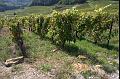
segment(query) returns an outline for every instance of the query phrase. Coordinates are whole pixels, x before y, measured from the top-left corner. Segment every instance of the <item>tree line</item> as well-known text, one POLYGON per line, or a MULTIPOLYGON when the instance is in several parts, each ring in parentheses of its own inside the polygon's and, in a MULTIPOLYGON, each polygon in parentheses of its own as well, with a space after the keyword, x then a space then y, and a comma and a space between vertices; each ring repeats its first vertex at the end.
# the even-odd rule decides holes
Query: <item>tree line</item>
POLYGON ((55 4, 63 4, 67 5, 79 3, 83 3, 87 1, 88 0, 33 0, 32 4, 30 5, 35 6, 42 5, 43 6, 47 6, 55 4))

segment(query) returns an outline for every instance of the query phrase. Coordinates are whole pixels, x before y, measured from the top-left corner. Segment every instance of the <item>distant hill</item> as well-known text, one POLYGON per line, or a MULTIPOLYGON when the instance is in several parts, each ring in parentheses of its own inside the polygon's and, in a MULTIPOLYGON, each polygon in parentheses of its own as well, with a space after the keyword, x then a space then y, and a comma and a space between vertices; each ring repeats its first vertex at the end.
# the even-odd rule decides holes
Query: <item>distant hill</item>
MULTIPOLYGON (((88 0, 0 0, 0 11, 9 10, 13 9, 22 8, 26 6, 48 6, 58 4, 59 5, 60 4, 65 5, 78 4, 84 3, 88 0)), ((105 0, 108 1, 120 1, 118 0, 105 0)), ((97 0, 89 0, 92 1, 99 1, 97 0)))
POLYGON ((4 1, 0 1, 0 11, 11 10, 11 9, 15 9, 16 7, 11 6, 7 6, 4 1))
POLYGON ((11 6, 25 6, 29 4, 31 4, 32 0, 2 0, 6 5, 11 6))
POLYGON ((32 3, 32 0, 0 0, 0 11, 10 10, 15 9, 17 9, 21 7, 28 6, 32 3))
POLYGON ((33 0, 31 6, 35 6, 42 5, 42 6, 51 5, 58 3, 60 0, 33 0))
POLYGON ((48 6, 56 4, 61 4, 70 5, 68 4, 82 3, 86 1, 87 0, 0 0, 0 11, 10 10, 15 9, 22 7, 29 6, 48 6))
POLYGON ((63 4, 67 5, 79 3, 83 3, 87 1, 88 0, 33 0, 31 5, 33 6, 37 6, 42 5, 43 6, 47 6, 55 4, 63 4))
MULTIPOLYGON (((77 4, 86 2, 88 0, 0 0, 0 5, 6 4, 8 6, 30 6, 28 5, 35 6, 45 6, 57 4, 63 4, 68 5, 73 4, 77 4)), ((107 1, 120 1, 118 0, 105 0, 107 1)), ((89 0, 92 1, 99 1, 97 0, 89 0)), ((100 0, 100 1, 101 1, 102 0, 100 0)), ((104 0, 103 0, 103 1, 104 1, 104 0)))

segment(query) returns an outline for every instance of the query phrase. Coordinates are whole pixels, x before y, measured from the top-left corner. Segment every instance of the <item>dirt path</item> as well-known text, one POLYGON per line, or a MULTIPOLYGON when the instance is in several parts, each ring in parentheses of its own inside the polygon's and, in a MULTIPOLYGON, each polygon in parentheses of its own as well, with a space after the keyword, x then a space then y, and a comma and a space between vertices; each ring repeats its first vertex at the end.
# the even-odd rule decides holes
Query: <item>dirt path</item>
MULTIPOLYGON (((109 75, 109 79, 119 79, 119 70, 116 71, 116 72, 109 75)), ((115 63, 116 61, 119 65, 119 58, 115 59, 115 63)))
POLYGON ((110 76, 109 74, 109 79, 119 79, 119 70, 115 71, 117 72, 111 74, 110 76))
MULTIPOLYGON (((35 66, 26 63, 20 64, 19 65, 18 69, 20 70, 14 71, 13 72, 14 67, 5 67, 4 64, 3 66, 1 62, 0 64, 0 79, 51 79, 53 78, 40 72, 35 68, 33 67, 35 66)), ((119 79, 119 70, 117 70, 116 73, 109 74, 105 74, 108 76, 108 79, 119 79)), ((75 78, 77 79, 81 79, 81 76, 77 77, 79 78, 75 78)))
POLYGON ((31 66, 33 65, 22 63, 24 64, 19 65, 23 68, 19 71, 12 72, 14 71, 12 71, 12 67, 6 68, 8 67, 6 67, 1 64, 0 65, 0 79, 51 79, 49 76, 45 75, 44 74, 39 72, 33 67, 31 66))

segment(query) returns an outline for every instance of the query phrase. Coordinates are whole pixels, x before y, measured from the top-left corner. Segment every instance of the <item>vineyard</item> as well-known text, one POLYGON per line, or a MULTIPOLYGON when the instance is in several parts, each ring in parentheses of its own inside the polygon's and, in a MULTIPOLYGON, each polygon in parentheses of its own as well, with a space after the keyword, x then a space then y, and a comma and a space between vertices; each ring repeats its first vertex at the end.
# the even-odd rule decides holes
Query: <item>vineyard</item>
POLYGON ((6 17, 7 18, 1 18, 1 26, 0 28, 5 27, 9 27, 13 35, 13 39, 16 41, 19 41, 20 38, 22 38, 22 34, 23 34, 22 30, 25 29, 26 29, 40 36, 40 38, 48 38, 55 44, 63 47, 64 46, 66 42, 75 42, 77 38, 78 39, 84 38, 91 41, 95 43, 105 43, 106 40, 107 41, 106 44, 110 45, 109 44, 109 40, 112 38, 116 35, 118 34, 118 28, 114 29, 113 30, 113 26, 119 22, 118 14, 116 13, 113 14, 101 11, 98 10, 98 11, 82 13, 77 10, 74 7, 73 9, 69 9, 65 10, 62 12, 52 11, 54 12, 49 15, 34 15, 22 17, 19 17, 15 16, 14 18, 10 19, 6 17))
MULTIPOLYGON (((68 46, 68 47, 72 44, 76 43, 78 40, 82 41, 83 39, 91 42, 96 45, 100 45, 105 44, 108 48, 110 44, 110 40, 115 37, 118 36, 119 31, 118 30, 119 19, 119 15, 118 13, 114 13, 106 12, 101 8, 97 10, 95 10, 91 12, 82 12, 78 11, 74 6, 72 9, 63 10, 62 12, 56 11, 54 10, 51 14, 45 15, 39 14, 41 15, 35 15, 35 14, 28 16, 24 16, 20 17, 16 16, 12 17, 13 18, 9 17, 0 18, 0 30, 6 27, 10 29, 11 33, 12 40, 19 48, 21 52, 21 55, 25 58, 29 57, 29 55, 27 55, 27 49, 25 45, 24 35, 26 31, 27 31, 36 35, 41 39, 39 40, 49 40, 53 45, 57 46, 57 49, 65 49, 67 44, 68 46)), ((97 58, 95 64, 96 62, 103 65, 104 65, 104 69, 108 63, 103 57, 103 60, 99 59, 95 54, 91 52, 92 53, 85 53, 85 54, 89 55, 91 60, 94 60, 94 58, 97 58)), ((110 66, 114 66, 114 63, 113 65, 110 66)), ((105 70, 107 71, 106 68, 105 70)), ((31 40, 30 38, 29 40, 31 40)), ((84 53, 82 54, 84 55, 84 53)))

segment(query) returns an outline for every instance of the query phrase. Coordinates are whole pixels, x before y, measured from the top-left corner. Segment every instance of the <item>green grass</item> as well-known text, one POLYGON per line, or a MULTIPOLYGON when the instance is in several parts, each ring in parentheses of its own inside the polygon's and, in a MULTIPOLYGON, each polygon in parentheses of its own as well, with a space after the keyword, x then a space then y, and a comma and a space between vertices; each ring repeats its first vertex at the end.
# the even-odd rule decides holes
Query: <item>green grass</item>
MULTIPOLYGON (((58 51, 53 52, 54 49, 57 49, 56 45, 54 45, 48 40, 47 39, 41 40, 38 35, 35 34, 27 31, 25 31, 23 37, 24 35, 24 40, 25 44, 27 47, 27 54, 29 55, 30 61, 34 61, 31 63, 35 63, 36 68, 41 71, 41 70, 45 72, 49 72, 53 69, 57 69, 58 71, 56 73, 56 78, 68 79, 72 76, 74 75, 73 72, 72 65, 74 61, 74 63, 78 63, 80 62, 85 64, 94 65, 98 64, 103 65, 103 69, 108 72, 110 73, 116 70, 117 66, 119 68, 118 66, 119 65, 114 62, 114 59, 118 57, 118 51, 114 50, 110 50, 106 48, 104 48, 98 45, 96 45, 86 40, 81 40, 80 42, 78 39, 76 43, 69 43, 71 44, 66 43, 65 48, 61 49, 56 50, 58 51), (87 59, 86 60, 82 60, 78 58, 79 55, 83 55, 87 57, 87 59), (109 59, 108 61, 109 56, 113 61, 109 62, 108 63, 109 59)), ((10 58, 11 58, 11 53, 8 51, 10 46, 13 44, 11 44, 12 42, 11 37, 9 35, 4 37, 5 36, 0 37, 0 58, 2 61, 7 59, 10 58)), ((19 66, 18 68, 15 69, 19 69, 19 66)), ((89 73, 86 74, 90 75, 89 73)))
POLYGON ((88 72, 83 72, 82 75, 83 75, 85 79, 90 79, 88 78, 93 77, 99 79, 99 77, 97 77, 97 74, 90 71, 86 71, 88 72))
POLYGON ((110 73, 115 71, 117 67, 117 65, 115 68, 116 63, 113 62, 115 61, 111 61, 111 62, 115 64, 109 64, 111 63, 107 61, 110 61, 108 58, 112 58, 114 60, 116 58, 118 58, 119 54, 117 51, 113 50, 109 50, 105 48, 103 48, 94 44, 91 43, 85 40, 83 40, 81 41, 76 42, 76 45, 80 48, 84 49, 86 52, 87 53, 84 52, 85 55, 89 57, 87 58, 91 59, 88 61, 93 61, 90 63, 95 64, 99 64, 103 65, 103 69, 108 72, 110 73))
MULTIPOLYGON (((93 44, 93 43, 86 40, 77 40, 76 43, 66 43, 65 47, 63 49, 59 49, 56 47, 58 46, 52 44, 48 39, 41 40, 39 36, 33 33, 26 31, 23 34, 24 38, 24 41, 27 49, 27 53, 29 57, 30 60, 28 60, 36 65, 37 69, 47 72, 51 71, 53 69, 59 70, 56 73, 56 78, 61 79, 68 79, 72 76, 73 76, 72 66, 71 66, 74 61, 74 63, 78 63, 80 62, 85 64, 94 65, 99 64, 103 66, 103 68, 105 71, 110 73, 114 71, 118 68, 119 68, 117 63, 113 60, 117 58, 118 58, 119 52, 119 50, 115 50, 119 48, 119 36, 116 36, 110 40, 110 45, 111 46, 107 47, 104 45, 99 45, 93 44), (83 55, 87 57, 86 60, 82 60, 77 56, 82 55, 83 55), (58 50, 54 52, 52 51, 56 49, 58 50), (111 60, 107 59, 110 58, 111 60)), ((10 46, 12 46, 13 45, 12 38, 10 35, 4 35, 0 37, 0 61, 4 61, 7 59, 12 57, 11 55, 10 46)), ((54 8, 54 6, 34 6, 30 7, 27 7, 27 8, 23 10, 17 9, 19 10, 15 10, 19 16, 22 16, 32 14, 47 14, 51 12, 54 8)), ((98 8, 106 5, 110 3, 114 4, 109 8, 106 10, 113 12, 119 11, 118 10, 118 3, 109 2, 109 3, 104 2, 104 5, 103 2, 94 2, 91 4, 96 5, 94 4, 98 5, 98 8)), ((82 4, 77 7, 80 11, 93 11, 93 8, 89 8, 91 7, 87 4, 89 3, 84 3, 86 4, 82 4)), ((6 15, 13 16, 14 11, 12 9, 11 11, 1 12, 0 11, 0 15, 6 15)), ((91 75, 92 75, 92 73, 88 71, 84 75, 86 78, 91 75)), ((61 10, 63 9, 70 8, 74 5, 68 5, 63 8, 59 9, 56 10, 61 10)), ((19 67, 15 67, 16 70, 19 70, 19 67)), ((19 51, 16 52, 19 53, 19 51)))
POLYGON ((24 15, 35 14, 47 14, 51 12, 53 7, 54 6, 31 6, 33 7, 28 7, 24 10, 23 11, 21 10, 23 12, 18 12, 18 15, 22 15, 20 16, 24 15), (24 14, 23 15, 23 13, 24 13, 24 14))
POLYGON ((52 67, 52 65, 48 64, 42 64, 38 66, 38 69, 44 71, 42 72, 47 72, 51 71, 52 67))
MULTIPOLYGON (((75 44, 73 43, 69 44, 71 45, 66 44, 65 48, 61 50, 59 50, 56 52, 52 52, 52 50, 56 49, 56 46, 52 44, 51 43, 49 40, 41 40, 40 41, 39 36, 38 36, 32 33, 25 33, 24 37, 26 37, 25 39, 26 43, 29 48, 28 47, 28 52, 29 52, 31 57, 33 57, 33 59, 44 59, 44 61, 50 60, 47 62, 50 62, 52 64, 51 62, 55 61, 58 62, 68 62, 70 57, 70 61, 72 62, 74 58, 77 60, 77 58, 79 55, 83 55, 87 56, 88 60, 89 61, 85 61, 88 62, 90 64, 95 64, 110 65, 110 63, 109 63, 107 58, 111 58, 113 59, 118 57, 118 52, 114 50, 110 50, 99 46, 85 40, 80 41, 78 40, 75 44)), ((113 65, 114 67, 114 64, 113 65)))
POLYGON ((90 11, 94 11, 94 10, 99 8, 104 7, 107 5, 112 4, 111 6, 106 9, 105 10, 105 11, 113 13, 116 12, 118 12, 119 6, 119 5, 118 1, 114 2, 115 1, 91 1, 93 2, 89 2, 84 4, 78 5, 78 7, 77 8, 81 11, 86 12, 90 11))
POLYGON ((9 10, 4 12, 0 12, 1 18, 4 14, 4 16, 7 15, 11 17, 15 16, 13 15, 15 11, 18 16, 24 16, 34 14, 47 14, 51 12, 53 7, 54 6, 33 6, 31 7, 26 7, 23 9, 9 10))
POLYGON ((10 56, 11 53, 9 47, 10 46, 12 42, 11 37, 7 36, 3 36, 5 37, 0 37, 0 60, 6 61, 5 60, 9 58, 10 58, 11 54, 10 56))
POLYGON ((15 51, 17 52, 13 53, 13 51, 14 47, 12 47, 16 44, 12 41, 12 35, 10 33, 9 29, 6 27, 2 29, 0 29, 0 61, 5 61, 5 60, 13 57, 18 56, 20 55, 20 51, 17 46, 16 48, 15 46, 16 50, 15 51))

